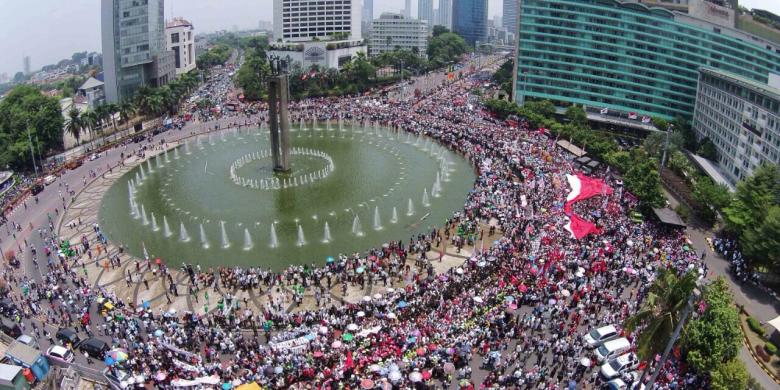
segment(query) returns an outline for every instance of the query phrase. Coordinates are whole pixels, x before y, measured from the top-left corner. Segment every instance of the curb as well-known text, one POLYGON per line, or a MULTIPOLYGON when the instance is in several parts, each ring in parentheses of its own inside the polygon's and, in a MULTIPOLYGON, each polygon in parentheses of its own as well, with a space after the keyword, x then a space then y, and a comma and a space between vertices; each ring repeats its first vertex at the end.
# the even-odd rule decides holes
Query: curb
POLYGON ((780 385, 780 378, 766 368, 763 362, 756 354, 753 348, 752 348, 746 335, 746 332, 741 319, 740 320, 740 327, 743 333, 743 342, 747 349, 749 353, 752 357, 756 363, 776 384, 780 385))

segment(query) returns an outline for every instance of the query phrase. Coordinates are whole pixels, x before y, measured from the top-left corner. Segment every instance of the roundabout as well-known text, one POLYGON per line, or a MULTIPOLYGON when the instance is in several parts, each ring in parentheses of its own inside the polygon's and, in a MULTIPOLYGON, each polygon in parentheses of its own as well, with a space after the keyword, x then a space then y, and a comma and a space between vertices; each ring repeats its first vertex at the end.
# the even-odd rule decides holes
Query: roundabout
POLYGON ((403 240, 439 225, 461 207, 475 177, 469 162, 430 139, 397 132, 374 124, 339 122, 303 125, 291 131, 291 171, 283 173, 273 171, 268 133, 262 129, 226 130, 219 133, 191 137, 134 167, 113 182, 100 203, 98 221, 108 239, 138 258, 161 258, 172 264, 199 264, 203 266, 256 266, 277 271, 296 264, 322 264, 329 257, 363 251, 393 240, 403 240))

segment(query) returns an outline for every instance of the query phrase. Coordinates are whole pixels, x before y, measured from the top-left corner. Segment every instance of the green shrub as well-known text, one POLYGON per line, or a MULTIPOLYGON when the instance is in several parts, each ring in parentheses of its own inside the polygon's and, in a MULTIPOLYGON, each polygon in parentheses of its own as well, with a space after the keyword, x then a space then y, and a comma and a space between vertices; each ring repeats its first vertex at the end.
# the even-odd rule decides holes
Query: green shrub
POLYGON ((773 344, 774 343, 768 342, 767 342, 764 347, 768 354, 771 355, 776 355, 778 351, 778 347, 773 344))
POLYGON ((763 327, 758 320, 752 317, 748 317, 747 322, 750 329, 760 336, 763 337, 765 336, 765 331, 763 327))

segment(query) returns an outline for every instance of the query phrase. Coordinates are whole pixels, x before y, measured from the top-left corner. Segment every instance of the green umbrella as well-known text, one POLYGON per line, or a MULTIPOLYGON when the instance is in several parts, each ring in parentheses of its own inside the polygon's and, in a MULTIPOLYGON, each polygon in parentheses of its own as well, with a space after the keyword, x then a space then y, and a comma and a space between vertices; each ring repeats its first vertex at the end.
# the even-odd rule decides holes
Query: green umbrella
POLYGON ((342 337, 343 340, 345 341, 349 341, 353 340, 354 336, 350 333, 344 333, 342 337))

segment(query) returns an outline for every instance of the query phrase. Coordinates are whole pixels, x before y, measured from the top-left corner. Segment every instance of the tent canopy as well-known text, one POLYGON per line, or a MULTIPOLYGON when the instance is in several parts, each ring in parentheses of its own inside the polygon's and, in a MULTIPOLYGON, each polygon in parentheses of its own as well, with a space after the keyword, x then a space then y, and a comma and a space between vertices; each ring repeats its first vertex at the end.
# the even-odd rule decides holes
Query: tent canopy
POLYGON ((687 226, 677 213, 671 209, 667 208, 653 208, 653 211, 662 223, 675 226, 683 227, 687 226))
POLYGON ((776 330, 780 332, 780 316, 777 317, 769 321, 768 320, 768 324, 775 328, 776 330))
POLYGON ((558 142, 557 140, 557 145, 577 157, 581 157, 588 153, 586 153, 586 151, 569 142, 570 141, 563 140, 559 140, 558 142))

